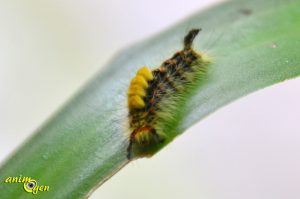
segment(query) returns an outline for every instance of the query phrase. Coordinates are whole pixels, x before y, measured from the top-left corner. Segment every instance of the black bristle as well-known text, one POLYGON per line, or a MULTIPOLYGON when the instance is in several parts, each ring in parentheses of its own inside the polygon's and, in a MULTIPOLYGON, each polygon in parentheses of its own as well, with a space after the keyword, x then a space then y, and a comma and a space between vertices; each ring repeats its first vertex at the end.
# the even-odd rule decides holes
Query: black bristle
POLYGON ((201 30, 202 29, 194 29, 190 30, 188 34, 185 36, 184 41, 184 49, 186 50, 191 48, 192 44, 194 39, 201 30))

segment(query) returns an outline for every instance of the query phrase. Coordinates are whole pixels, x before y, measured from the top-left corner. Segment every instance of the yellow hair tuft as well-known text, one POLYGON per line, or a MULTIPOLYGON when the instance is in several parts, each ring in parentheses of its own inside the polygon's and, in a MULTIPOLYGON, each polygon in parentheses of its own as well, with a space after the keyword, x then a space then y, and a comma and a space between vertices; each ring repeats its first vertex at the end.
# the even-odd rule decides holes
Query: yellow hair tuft
POLYGON ((145 92, 144 88, 143 88, 139 85, 133 84, 135 85, 131 85, 129 88, 128 92, 128 96, 130 96, 137 95, 141 97, 145 97, 146 96, 146 92, 145 92))
POLYGON ((154 78, 150 69, 146 67, 143 67, 138 70, 136 75, 131 81, 128 91, 128 105, 130 109, 141 109, 145 107, 145 102, 142 98, 146 96, 146 89, 149 87, 148 82, 149 81, 153 80, 154 78))
POLYGON ((137 72, 137 75, 143 76, 147 81, 150 81, 154 79, 153 75, 151 71, 148 67, 144 67, 140 68, 137 72))
POLYGON ((131 82, 131 86, 134 85, 139 85, 144 88, 147 88, 148 86, 147 80, 142 76, 138 75, 134 77, 131 82))
POLYGON ((145 103, 143 99, 140 96, 136 95, 132 95, 134 96, 130 96, 128 100, 129 100, 128 103, 130 108, 140 109, 145 107, 145 103))

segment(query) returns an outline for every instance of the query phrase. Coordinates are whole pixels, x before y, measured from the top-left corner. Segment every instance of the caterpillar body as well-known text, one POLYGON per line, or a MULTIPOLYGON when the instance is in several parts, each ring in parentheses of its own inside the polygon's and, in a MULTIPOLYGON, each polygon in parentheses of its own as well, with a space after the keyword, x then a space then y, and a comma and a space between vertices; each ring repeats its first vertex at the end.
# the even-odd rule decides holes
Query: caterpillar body
POLYGON ((151 71, 148 67, 143 67, 138 70, 135 77, 131 81, 128 91, 129 124, 130 130, 129 144, 127 150, 127 158, 132 160, 132 157, 145 157, 152 156, 158 149, 162 147, 169 137, 167 131, 166 123, 172 124, 172 120, 176 120, 177 115, 172 112, 178 112, 179 106, 184 104, 184 95, 189 94, 194 83, 198 80, 202 78, 209 61, 203 58, 203 56, 192 48, 192 44, 200 29, 191 29, 184 39, 184 46, 183 50, 177 52, 169 59, 163 62, 160 67, 151 71))

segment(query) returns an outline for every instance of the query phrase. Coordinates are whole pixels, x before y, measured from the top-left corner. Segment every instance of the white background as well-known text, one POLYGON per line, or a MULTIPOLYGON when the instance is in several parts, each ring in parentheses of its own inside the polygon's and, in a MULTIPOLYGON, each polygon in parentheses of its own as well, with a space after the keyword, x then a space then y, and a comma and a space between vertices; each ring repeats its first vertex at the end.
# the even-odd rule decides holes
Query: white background
MULTIPOLYGON (((133 0, 125 1, 119 0, 103 1, 89 0, 9 1, 1 0, 0 5, 0 161, 2 161, 85 82, 108 61, 120 49, 157 33, 194 12, 217 2, 213 1, 185 0, 147 1, 133 0)), ((120 198, 141 199, 163 198, 182 199, 188 198, 223 199, 279 199, 284 198, 295 199, 300 197, 300 129, 299 125, 300 105, 300 79, 294 79, 254 93, 231 104, 211 115, 192 128, 151 159, 145 159, 134 162, 123 169, 94 193, 91 198, 116 199, 120 198)))

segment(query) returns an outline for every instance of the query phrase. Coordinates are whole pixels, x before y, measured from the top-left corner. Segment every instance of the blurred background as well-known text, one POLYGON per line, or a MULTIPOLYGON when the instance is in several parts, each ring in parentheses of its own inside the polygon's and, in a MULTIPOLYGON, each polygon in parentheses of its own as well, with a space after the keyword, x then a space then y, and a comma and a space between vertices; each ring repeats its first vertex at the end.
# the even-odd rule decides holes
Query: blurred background
MULTIPOLYGON (((101 1, 91 0, 12 1, 0 0, 0 161, 2 161, 86 82, 108 62, 115 53, 129 45, 156 34, 197 11, 213 5, 221 0, 171 0, 159 1, 121 0, 101 1)), ((179 199, 189 198, 222 199, 265 199, 300 198, 300 129, 299 125, 300 105, 300 79, 294 79, 257 92, 228 105, 197 124, 152 158, 135 161, 120 171, 93 194, 91 198, 117 199, 121 198, 140 199, 166 198, 179 199)))

